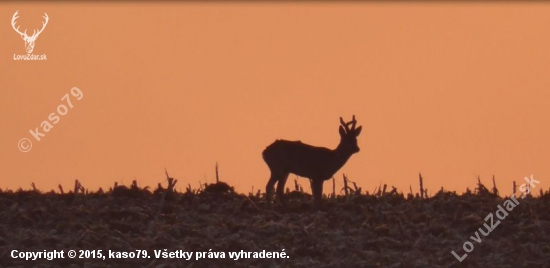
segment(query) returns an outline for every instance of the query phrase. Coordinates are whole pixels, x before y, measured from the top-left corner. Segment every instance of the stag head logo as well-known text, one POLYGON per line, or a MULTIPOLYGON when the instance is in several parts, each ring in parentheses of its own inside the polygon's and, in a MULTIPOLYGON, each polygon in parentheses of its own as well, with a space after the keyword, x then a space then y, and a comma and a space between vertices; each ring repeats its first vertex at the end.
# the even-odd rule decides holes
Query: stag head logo
POLYGON ((15 22, 18 17, 19 19, 18 12, 17 10, 13 15, 12 19, 11 24, 13 28, 17 33, 21 35, 21 37, 25 42, 25 46, 26 50, 28 53, 32 53, 35 45, 35 42, 38 37, 42 31, 43 31, 47 24, 49 19, 47 14, 45 12, 45 16, 42 17, 46 20, 41 24, 43 24, 42 29, 38 30, 33 30, 33 34, 32 36, 28 36, 26 32, 27 30, 23 32, 19 31, 19 27, 15 27, 16 22, 15 22))

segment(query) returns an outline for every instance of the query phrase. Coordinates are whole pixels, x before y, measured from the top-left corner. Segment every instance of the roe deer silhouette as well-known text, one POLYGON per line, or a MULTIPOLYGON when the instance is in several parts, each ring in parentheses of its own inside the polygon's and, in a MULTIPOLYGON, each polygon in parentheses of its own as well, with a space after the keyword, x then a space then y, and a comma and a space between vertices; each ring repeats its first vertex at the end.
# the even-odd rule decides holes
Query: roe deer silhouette
POLYGON ((310 179, 311 186, 315 203, 319 205, 322 197, 323 187, 323 182, 329 179, 345 164, 352 154, 359 152, 359 148, 357 144, 357 137, 361 132, 363 126, 356 127, 355 114, 351 122, 345 123, 341 116, 339 131, 341 138, 340 142, 337 147, 333 150, 323 147, 317 147, 305 144, 300 141, 277 140, 267 147, 263 152, 263 158, 271 171, 271 175, 266 187, 266 197, 268 206, 271 206, 274 184, 278 182, 276 194, 279 201, 286 207, 286 203, 283 197, 285 184, 290 173, 310 179))

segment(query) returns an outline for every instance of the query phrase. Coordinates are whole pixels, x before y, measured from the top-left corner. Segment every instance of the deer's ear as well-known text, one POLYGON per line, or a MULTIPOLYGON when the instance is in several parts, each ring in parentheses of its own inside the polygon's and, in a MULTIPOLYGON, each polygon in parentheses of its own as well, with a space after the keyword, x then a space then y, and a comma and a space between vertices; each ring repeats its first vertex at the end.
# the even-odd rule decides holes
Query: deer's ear
POLYGON ((360 127, 356 128, 355 132, 354 132, 356 137, 360 135, 358 134, 360 134, 362 130, 362 126, 358 126, 360 127))
POLYGON ((345 130, 343 126, 340 126, 339 129, 340 136, 342 137, 346 136, 346 134, 345 130))

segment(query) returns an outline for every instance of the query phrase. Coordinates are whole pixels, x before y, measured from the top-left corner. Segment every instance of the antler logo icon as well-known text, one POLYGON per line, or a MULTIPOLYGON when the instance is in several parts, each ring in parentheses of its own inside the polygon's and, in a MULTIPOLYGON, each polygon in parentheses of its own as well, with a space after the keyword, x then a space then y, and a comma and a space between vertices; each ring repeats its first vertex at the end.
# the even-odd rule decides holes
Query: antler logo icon
POLYGON ((27 30, 23 32, 19 31, 19 27, 15 27, 16 22, 15 22, 18 17, 19 19, 18 12, 17 10, 13 15, 12 19, 11 24, 14 30, 21 35, 21 38, 25 41, 25 45, 26 51, 31 54, 33 50, 35 45, 35 42, 37 38, 47 25, 49 19, 47 14, 45 12, 45 16, 42 17, 45 18, 45 22, 43 22, 43 25, 41 30, 37 31, 38 30, 33 30, 33 35, 29 37, 26 32, 27 30))

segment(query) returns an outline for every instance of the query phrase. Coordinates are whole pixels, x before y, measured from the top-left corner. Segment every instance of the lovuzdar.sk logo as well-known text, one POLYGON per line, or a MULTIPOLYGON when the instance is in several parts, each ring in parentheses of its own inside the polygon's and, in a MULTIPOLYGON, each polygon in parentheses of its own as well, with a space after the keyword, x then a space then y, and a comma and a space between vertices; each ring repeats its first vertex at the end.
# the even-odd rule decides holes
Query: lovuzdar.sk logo
POLYGON ((28 54, 22 55, 18 55, 14 54, 14 60, 47 60, 46 54, 36 55, 32 54, 34 49, 36 40, 40 34, 44 31, 45 28, 48 23, 49 19, 48 15, 45 13, 44 19, 46 20, 42 22, 42 29, 38 30, 33 30, 33 33, 30 37, 27 33, 27 28, 22 32, 19 30, 20 26, 16 26, 16 21, 18 17, 18 11, 16 11, 12 17, 11 24, 13 28, 21 37, 25 43, 25 48, 28 54))

